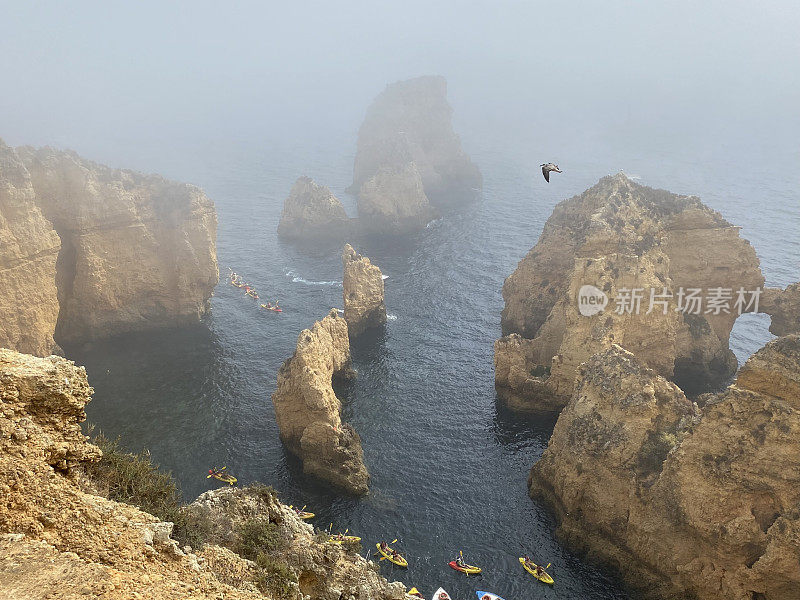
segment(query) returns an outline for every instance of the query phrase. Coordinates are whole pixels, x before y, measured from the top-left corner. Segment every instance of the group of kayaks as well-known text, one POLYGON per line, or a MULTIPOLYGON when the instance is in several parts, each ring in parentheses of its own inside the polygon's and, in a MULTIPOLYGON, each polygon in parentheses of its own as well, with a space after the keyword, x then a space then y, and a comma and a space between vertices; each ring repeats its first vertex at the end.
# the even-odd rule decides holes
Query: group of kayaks
MULTIPOLYGON (((260 298, 257 292, 253 286, 243 280, 241 276, 229 268, 229 283, 233 286, 244 290, 245 295, 258 301, 260 298)), ((268 301, 260 304, 260 308, 278 313, 283 312, 276 299, 274 304, 268 301)))

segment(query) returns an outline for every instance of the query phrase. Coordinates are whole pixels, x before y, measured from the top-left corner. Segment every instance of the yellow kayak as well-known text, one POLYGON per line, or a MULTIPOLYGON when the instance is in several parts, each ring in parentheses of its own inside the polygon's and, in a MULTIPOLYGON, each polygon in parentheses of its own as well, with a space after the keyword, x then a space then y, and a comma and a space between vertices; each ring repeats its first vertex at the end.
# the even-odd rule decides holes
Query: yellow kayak
POLYGON ((302 520, 307 520, 311 519, 315 517, 315 513, 309 511, 305 511, 305 506, 301 509, 294 509, 292 504, 288 507, 293 510, 298 517, 302 520))
POLYGON ((339 535, 331 535, 328 541, 334 543, 343 544, 360 542, 361 538, 357 536, 354 536, 338 534, 339 535))
POLYGON ((402 556, 398 554, 396 559, 393 555, 393 549, 387 545, 386 550, 382 549, 380 543, 376 543, 376 547, 383 558, 400 567, 407 568, 408 564, 407 560, 402 556))
POLYGON ((412 587, 411 589, 406 592, 406 597, 410 600, 415 600, 419 598, 424 600, 424 596, 422 594, 416 587, 412 587))
POLYGON ((525 558, 521 557, 520 556, 519 561, 525 570, 536 578, 544 583, 552 585, 554 583, 554 579, 548 574, 543 570, 541 575, 536 574, 536 565, 534 564, 532 566, 525 561, 525 558))
POLYGON ((210 469, 207 478, 214 478, 230 485, 234 485, 238 481, 236 477, 226 472, 227 467, 222 467, 224 468, 218 470, 210 469))

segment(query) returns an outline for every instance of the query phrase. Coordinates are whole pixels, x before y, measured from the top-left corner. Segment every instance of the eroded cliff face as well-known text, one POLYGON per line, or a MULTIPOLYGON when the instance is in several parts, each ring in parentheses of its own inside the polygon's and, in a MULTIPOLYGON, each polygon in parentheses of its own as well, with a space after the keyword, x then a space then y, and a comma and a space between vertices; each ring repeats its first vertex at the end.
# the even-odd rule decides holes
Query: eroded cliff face
POLYGON ((794 334, 769 343, 745 364, 736 382, 722 394, 701 396, 703 408, 689 401, 678 387, 644 365, 637 357, 616 345, 594 356, 579 368, 572 398, 561 413, 546 452, 530 472, 530 493, 554 510, 565 542, 615 569, 646 597, 748 600, 790 600, 800 588, 800 409, 798 382, 800 371, 800 338, 794 334))
POLYGON ((371 263, 370 259, 357 253, 350 244, 346 244, 342 255, 343 265, 343 289, 344 317, 347 323, 350 337, 356 337, 368 329, 382 327, 387 321, 384 297, 384 281, 380 268, 371 263))
POLYGON ((56 287, 56 262, 61 246, 60 239, 37 205, 30 176, 14 150, 0 141, 0 347, 7 347, 37 355, 49 355, 57 348, 53 338, 59 309, 56 287))
POLYGON ((267 520, 276 525, 278 538, 285 541, 275 551, 293 572, 297 582, 293 584, 293 596, 327 600, 353 597, 362 600, 400 600, 404 598, 405 586, 399 582, 390 583, 378 574, 373 562, 339 545, 326 542, 327 536, 316 536, 311 525, 299 519, 292 509, 280 503, 272 492, 250 488, 224 488, 204 493, 187 508, 212 523, 209 542, 227 548, 235 548, 242 525, 253 519, 267 520))
POLYGON ((786 289, 767 288, 764 293, 763 306, 763 312, 770 314, 771 318, 770 332, 777 336, 781 336, 800 332, 800 282, 789 285, 786 289))
POLYGON ((348 596, 366 600, 400 600, 406 588, 400 583, 390 583, 378 575, 375 565, 347 549, 314 536, 313 529, 300 520, 291 509, 280 503, 272 489, 257 485, 242 489, 208 491, 183 510, 210 529, 203 548, 181 547, 170 537, 174 526, 128 504, 112 501, 98 494, 94 481, 87 477, 83 467, 101 459, 100 449, 89 443, 78 425, 85 419, 84 407, 92 393, 85 370, 60 357, 39 358, 0 348, 0 590, 0 597, 10 600, 105 598, 112 600, 184 598, 242 600, 274 597, 259 591, 256 580, 265 567, 238 554, 244 524, 251 520, 277 524, 270 558, 289 568, 292 577, 285 577, 277 584, 289 586, 280 597, 298 600, 308 596, 333 600, 348 596))
POLYGON ((308 177, 299 177, 293 186, 285 202, 278 227, 278 236, 288 240, 310 242, 341 240, 351 231, 352 226, 343 206, 327 187, 318 184, 308 177))
POLYGON ((212 203, 199 188, 129 171, 112 169, 82 159, 73 153, 49 149, 20 148, 18 153, 30 174, 38 204, 61 238, 62 247, 57 266, 57 282, 60 307, 56 338, 65 342, 97 338, 134 330, 197 322, 208 309, 208 301, 218 280, 216 253, 216 214, 212 203))
POLYGON ((346 378, 352 376, 348 328, 346 321, 333 309, 328 316, 300 333, 294 355, 283 364, 278 373, 277 388, 272 397, 281 439, 290 451, 302 459, 305 472, 325 480, 353 494, 365 494, 368 490, 369 475, 364 464, 360 438, 350 425, 341 421, 341 404, 332 387, 334 377, 346 378))
POLYGON ((739 230, 694 197, 677 195, 639 185, 620 174, 604 178, 584 193, 558 204, 546 224, 538 242, 503 285, 502 339, 495 344, 496 388, 512 407, 531 410, 560 409, 570 397, 578 364, 618 342, 659 374, 693 391, 720 384, 733 375, 737 362, 727 343, 737 314, 737 290, 745 290, 744 300, 749 303, 752 291, 763 287, 764 281, 755 252, 748 242, 739 237, 739 230), (699 288, 703 297, 716 288, 732 290, 727 311, 709 311, 705 303, 697 314, 687 306, 686 293, 699 288), (579 309, 579 291, 588 284, 607 298, 607 306, 597 314, 585 317, 579 309), (630 302, 621 307, 614 300, 628 298, 636 288, 641 296, 638 312, 630 302), (650 290, 654 290, 656 303, 650 310, 650 290))
MULTIPOLYGON (((197 553, 182 551, 169 536, 173 526, 127 504, 118 503, 86 491, 91 486, 81 478, 81 465, 100 459, 100 449, 88 443, 78 424, 85 419, 84 408, 92 391, 87 381, 85 370, 60 357, 37 358, 2 349, 0 355, 0 531, 0 595, 11 600, 93 597, 126 600, 133 598, 212 598, 253 599, 262 597, 250 582, 240 588, 221 582, 205 559, 219 554, 214 546, 197 553)), ((235 555, 230 560, 243 564, 247 562, 235 555)))
POLYGON ((359 196, 359 215, 365 228, 381 232, 391 231, 398 223, 403 226, 401 233, 424 226, 434 213, 432 208, 462 203, 473 198, 482 186, 482 177, 479 170, 462 150, 459 138, 452 129, 452 109, 447 101, 447 85, 444 77, 424 76, 391 84, 374 100, 359 131, 352 186, 350 190, 359 196))

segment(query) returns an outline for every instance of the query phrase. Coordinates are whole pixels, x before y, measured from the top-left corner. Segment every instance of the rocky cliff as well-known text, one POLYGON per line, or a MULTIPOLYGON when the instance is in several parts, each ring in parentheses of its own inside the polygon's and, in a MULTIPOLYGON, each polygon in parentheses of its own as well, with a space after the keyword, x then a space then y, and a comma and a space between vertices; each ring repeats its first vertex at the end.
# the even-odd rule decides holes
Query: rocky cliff
POLYGON ((365 465, 359 436, 350 425, 341 421, 341 404, 332 387, 334 377, 346 378, 352 376, 348 328, 346 321, 333 309, 328 316, 300 333, 294 355, 283 364, 278 373, 277 388, 272 397, 281 438, 288 449, 302 460, 305 472, 325 480, 353 494, 367 494, 369 477, 365 465))
POLYGON ((406 227, 417 226, 432 214, 431 204, 438 207, 461 203, 475 196, 482 186, 482 178, 479 170, 462 150, 460 142, 452 127, 452 109, 447 101, 447 84, 443 77, 425 76, 391 84, 374 100, 359 131, 352 186, 350 190, 359 196, 359 215, 370 209, 368 226, 386 230, 390 225, 381 222, 382 218, 393 219, 400 215, 407 215, 406 227))
POLYGON ((793 283, 783 290, 768 287, 764 292, 763 305, 763 312, 770 314, 771 318, 770 332, 778 336, 787 335, 793 333, 800 333, 800 283, 793 283))
POLYGON ((9 600, 93 597, 126 600, 133 598, 261 598, 254 585, 240 589, 220 581, 208 565, 205 552, 194 553, 181 550, 169 536, 173 526, 129 505, 115 502, 89 492, 81 476, 81 465, 100 459, 101 452, 82 435, 79 424, 85 417, 83 409, 92 394, 83 369, 59 357, 37 358, 2 349, 0 357, 0 523, 0 596, 9 600))
POLYGON ((384 326, 387 320, 384 296, 384 281, 380 268, 371 263, 370 259, 357 253, 350 244, 346 244, 342 255, 343 265, 343 289, 344 317, 348 327, 350 338, 356 337, 368 329, 384 326))
POLYGON ((73 153, 44 149, 21 148, 17 151, 31 176, 38 204, 61 238, 63 246, 56 266, 60 308, 56 339, 66 341, 90 339, 133 330, 195 322, 208 310, 208 301, 218 280, 216 253, 216 214, 212 203, 199 188, 129 171, 112 169, 82 159, 73 153))
POLYGON ((56 286, 56 262, 61 246, 60 239, 39 208, 29 173, 15 152, 0 140, 0 347, 8 347, 36 355, 49 355, 57 348, 53 338, 58 316, 59 307, 56 286))
POLYGON ((589 359, 578 371, 572 398, 561 413, 545 453, 530 472, 530 493, 555 511, 560 535, 569 545, 612 567, 645 597, 674 599, 785 600, 796 598, 800 585, 800 382, 800 337, 788 336, 769 343, 744 365, 736 382, 722 394, 701 396, 700 407, 688 400, 680 389, 616 344, 589 359))
POLYGON ((187 508, 203 519, 211 523, 209 543, 232 549, 237 548, 241 531, 246 523, 262 519, 273 525, 278 542, 274 551, 292 572, 293 597, 326 600, 339 600, 343 598, 357 598, 361 600, 399 600, 405 598, 405 588, 401 582, 389 583, 377 573, 376 565, 356 552, 349 551, 340 545, 326 542, 327 536, 315 534, 311 525, 299 519, 292 509, 280 503, 272 491, 255 488, 224 488, 204 493, 187 508))
POLYGON ((499 393, 517 408, 544 410, 561 408, 571 396, 576 368, 591 356, 619 342, 645 364, 687 390, 698 391, 725 382, 735 371, 737 362, 728 345, 730 331, 738 314, 738 289, 743 289, 743 311, 753 311, 751 292, 764 286, 756 253, 735 227, 694 197, 677 195, 635 184, 622 174, 605 178, 584 193, 557 204, 537 243, 503 285, 502 339, 495 344, 496 385, 499 393), (719 288, 726 297, 717 308, 707 300, 719 288), (698 308, 689 298, 694 289, 702 304, 698 308), (599 311, 591 314, 593 306, 578 303, 596 300, 599 311))
POLYGON ((343 240, 353 228, 342 204, 327 187, 319 185, 307 177, 299 177, 293 186, 285 202, 278 227, 278 235, 284 239, 307 242, 343 240))
MULTIPOLYGON (((246 600, 268 597, 297 600, 308 596, 333 600, 343 597, 364 600, 400 600, 406 588, 399 583, 390 584, 377 574, 376 565, 318 536, 287 507, 280 503, 272 489, 260 485, 207 492, 181 511, 206 532, 203 547, 181 547, 171 536, 174 526, 128 504, 101 497, 87 467, 101 459, 101 451, 82 434, 79 423, 85 419, 84 407, 92 392, 83 369, 60 357, 37 358, 0 348, 0 597, 10 600, 76 599, 89 597, 116 600, 177 598, 246 600), (268 538, 244 543, 248 524, 255 523, 268 538)), ((136 480, 131 483, 151 495, 154 483, 136 480)), ((131 472, 120 466, 112 481, 125 481, 131 472)))
POLYGON ((14 150, 0 143, 0 283, 1 344, 39 355, 48 355, 55 346, 52 339, 64 343, 91 339, 129 331, 196 322, 208 309, 209 299, 218 280, 216 253, 216 213, 210 200, 196 187, 129 171, 112 169, 82 159, 73 153, 49 149, 21 148, 14 150))

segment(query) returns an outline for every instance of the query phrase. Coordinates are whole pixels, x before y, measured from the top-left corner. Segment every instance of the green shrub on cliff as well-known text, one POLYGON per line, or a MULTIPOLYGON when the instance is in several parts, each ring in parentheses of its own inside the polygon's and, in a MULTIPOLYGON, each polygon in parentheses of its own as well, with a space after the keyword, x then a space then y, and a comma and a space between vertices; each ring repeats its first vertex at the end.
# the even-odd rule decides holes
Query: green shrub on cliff
POLYGON ((242 556, 251 560, 256 560, 260 553, 268 552, 272 552, 280 549, 284 546, 285 542, 280 533, 276 524, 272 523, 265 519, 251 519, 243 523, 240 527, 238 533, 238 539, 235 545, 234 551, 242 556))
POLYGON ((292 583, 297 583, 297 578, 295 574, 286 563, 263 552, 258 554, 255 561, 257 568, 255 579, 256 584, 260 591, 271 594, 274 597, 282 600, 294 597, 292 583))
POLYGON ((100 493, 113 500, 130 504, 165 521, 174 523, 173 537, 182 545, 188 544, 194 548, 200 548, 211 530, 211 524, 203 517, 190 511, 181 510, 181 493, 178 485, 170 472, 161 472, 146 450, 138 453, 127 452, 121 448, 119 438, 112 440, 100 433, 91 441, 103 451, 103 457, 99 462, 88 464, 86 471, 100 493))

